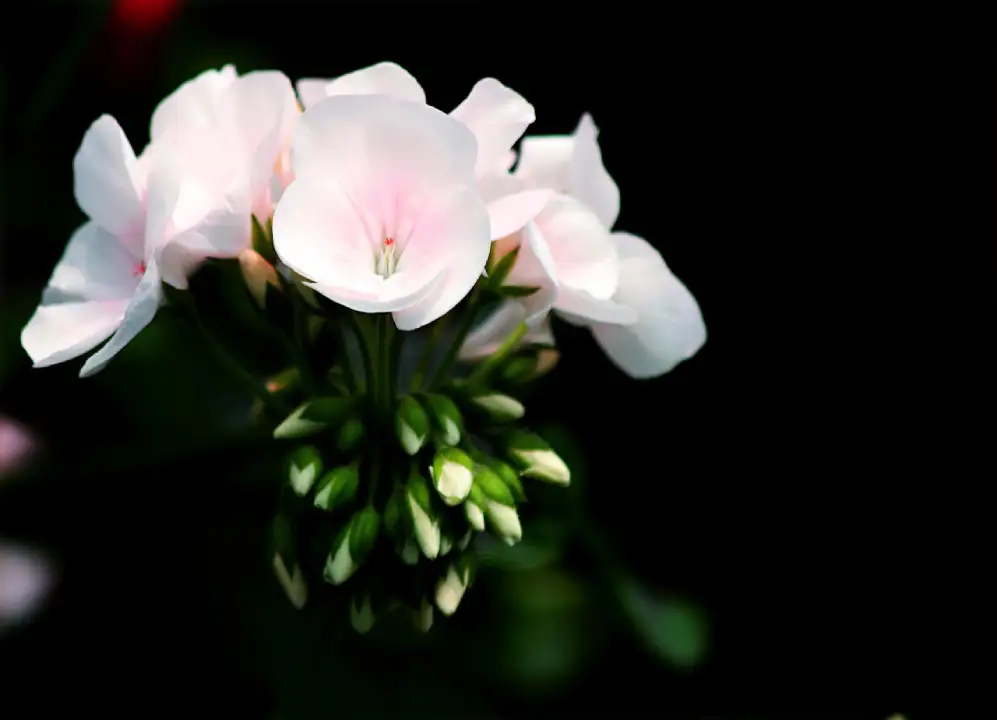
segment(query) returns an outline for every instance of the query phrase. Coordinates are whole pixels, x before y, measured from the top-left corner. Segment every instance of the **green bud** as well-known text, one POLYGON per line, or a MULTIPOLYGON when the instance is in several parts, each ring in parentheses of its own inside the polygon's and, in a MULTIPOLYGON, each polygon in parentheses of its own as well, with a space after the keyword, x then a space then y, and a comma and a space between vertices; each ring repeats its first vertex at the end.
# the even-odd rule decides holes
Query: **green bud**
POLYGON ((304 403, 288 416, 274 431, 274 439, 290 439, 303 437, 314 434, 323 430, 336 427, 344 421, 353 410, 354 399, 346 397, 327 397, 310 400, 304 403))
POLYGON ((407 565, 417 565, 420 554, 420 546, 411 538, 407 538, 397 550, 402 561, 407 565))
POLYGON ((383 519, 386 532, 389 536, 395 539, 402 537, 405 527, 405 501, 403 492, 400 486, 396 486, 388 500, 385 506, 383 519))
POLYGON ((359 634, 366 634, 373 626, 375 622, 375 616, 371 604, 370 597, 365 595, 361 598, 354 597, 350 604, 350 620, 353 627, 359 634))
POLYGON ((503 504, 489 499, 485 504, 484 512, 490 530, 495 535, 511 546, 521 540, 522 530, 519 518, 515 507, 503 504))
POLYGON ((419 609, 414 611, 413 616, 413 621, 416 628, 422 632, 428 632, 432 626, 433 622, 433 607, 427 598, 423 598, 420 605, 419 609))
POLYGON ((521 356, 512 359, 502 370, 501 377, 509 383, 520 384, 528 381, 532 379, 534 375, 536 366, 536 358, 528 356, 521 356))
POLYGON ((472 488, 472 493, 464 504, 466 519, 473 530, 482 531, 485 529, 485 519, 483 509, 485 503, 487 502, 479 488, 472 488), (479 499, 474 498, 475 494, 483 496, 479 499))
POLYGON ((365 435, 365 427, 363 422, 358 416, 354 416, 345 422, 340 429, 337 441, 337 447, 342 453, 347 453, 357 447, 363 439, 365 435))
POLYGON ((469 529, 463 537, 458 541, 457 545, 458 549, 462 552, 468 548, 473 539, 474 533, 473 529, 469 529))
POLYGON ((303 608, 307 600, 307 587, 300 566, 294 562, 289 572, 284 558, 279 552, 275 552, 273 558, 273 567, 279 583, 294 608, 299 610, 303 608))
POLYGON ((506 463, 499 460, 490 459, 488 464, 502 480, 510 490, 517 504, 526 501, 526 496, 519 475, 513 467, 506 463))
POLYGON ((317 448, 307 445, 298 448, 291 456, 289 460, 288 473, 289 482, 296 495, 300 497, 306 496, 321 473, 323 468, 322 458, 317 448))
POLYGON ((508 422, 520 419, 525 415, 525 407, 516 399, 500 393, 491 392, 472 397, 471 402, 477 407, 482 410, 493 420, 497 422, 508 422))
POLYGON ((330 511, 351 501, 355 496, 358 488, 359 480, 358 472, 356 463, 336 468, 325 475, 320 482, 314 498, 314 504, 317 508, 330 511))
POLYGON ((435 591, 435 600, 437 608, 445 615, 450 616, 455 612, 466 590, 466 574, 459 572, 455 565, 450 565, 445 576, 438 581, 435 591))
POLYGON ((440 432, 442 443, 453 447, 459 443, 463 426, 463 420, 459 409, 454 401, 444 395, 433 393, 424 395, 426 404, 429 408, 436 426, 440 432))
POLYGON ((433 464, 430 469, 431 475, 438 492, 446 504, 452 506, 459 504, 466 498, 471 488, 473 477, 474 462, 465 452, 453 447, 443 447, 436 453, 433 464))
POLYGON ((427 482, 414 471, 410 476, 406 488, 406 497, 408 509, 412 523, 412 528, 415 539, 423 553, 428 559, 435 559, 439 553, 441 538, 441 530, 439 522, 432 508, 431 499, 431 491, 427 482))
POLYGON ((350 578, 359 566, 351 554, 349 541, 352 528, 358 515, 354 515, 350 520, 339 532, 333 544, 332 549, 327 558, 323 573, 324 580, 334 585, 340 585, 350 578))
POLYGON ((418 401, 412 396, 405 396, 400 400, 396 416, 396 432, 402 447, 408 455, 415 455, 422 447, 429 433, 429 419, 425 411, 418 401))
MULTIPOLYGON (((475 467, 474 485, 479 488, 487 499, 509 506, 515 506, 515 499, 510 489, 497 473, 486 465, 480 464, 475 467)), ((487 508, 482 504, 482 510, 487 508)))
POLYGON ((507 442, 507 451, 510 458, 522 468, 522 475, 565 486, 570 483, 570 470, 564 462, 550 447, 545 441, 536 434, 523 431, 514 431, 507 442))
POLYGON ((354 516, 349 540, 351 557, 360 564, 364 561, 377 542, 380 530, 380 517, 374 506, 368 505, 354 516))

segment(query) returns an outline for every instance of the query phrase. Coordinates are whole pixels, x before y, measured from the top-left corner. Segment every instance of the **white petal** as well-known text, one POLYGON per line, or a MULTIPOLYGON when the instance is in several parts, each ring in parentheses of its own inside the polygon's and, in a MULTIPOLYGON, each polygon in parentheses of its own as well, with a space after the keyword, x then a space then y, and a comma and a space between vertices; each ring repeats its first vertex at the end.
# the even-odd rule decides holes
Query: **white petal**
POLYGON ((554 308, 574 325, 587 325, 593 322, 609 323, 619 325, 633 325, 637 320, 637 314, 635 309, 612 300, 606 300, 594 297, 588 293, 571 288, 562 286, 559 290, 558 299, 554 308))
POLYGON ((115 119, 109 115, 103 115, 93 123, 85 134, 73 163, 75 197, 80 208, 95 222, 111 234, 128 238, 137 247, 141 240, 141 223, 144 218, 143 207, 144 184, 134 152, 123 131, 115 119))
POLYGON ((620 195, 618 187, 604 166, 597 139, 598 131, 590 115, 584 114, 574 134, 574 146, 572 155, 566 192, 580 200, 596 214, 607 229, 611 228, 618 216, 620 208, 620 195))
POLYGON ((696 353, 706 341, 706 329, 698 303, 683 283, 674 276, 657 251, 641 238, 618 232, 614 236, 621 255, 620 286, 614 298, 635 309, 638 318, 635 324, 625 327, 599 324, 592 327, 594 336, 612 361, 625 372, 635 378, 648 378, 664 374, 696 353))
POLYGON ((617 288, 618 264, 617 251, 609 233, 594 214, 577 200, 563 195, 558 195, 553 198, 535 220, 548 247, 555 266, 558 280, 561 286, 584 292, 597 299, 609 300, 617 288))
POLYGON ((325 99, 301 116, 293 133, 291 152, 291 167, 297 177, 313 172, 325 177, 332 176, 348 187, 366 181, 392 179, 392 185, 411 188, 424 183, 443 184, 473 184, 477 145, 473 134, 463 125, 437 110, 426 105, 380 95, 341 95, 325 99))
POLYGON ((150 264, 138 286, 133 297, 126 310, 121 324, 108 342, 88 359, 81 370, 80 377, 88 377, 99 371, 151 322, 162 301, 162 288, 158 267, 153 263, 150 264))
POLYGON ((519 157, 515 172, 516 177, 523 179, 533 187, 547 187, 563 193, 568 189, 574 142, 572 136, 560 135, 562 136, 525 136, 520 144, 519 157))
POLYGON ((488 209, 491 231, 491 239, 496 240, 504 237, 523 228, 541 212, 554 195, 553 191, 542 189, 534 189, 506 195, 488 203, 488 209))
POLYGON ((325 96, 348 95, 383 95, 412 102, 424 104, 426 100, 425 92, 416 79, 402 67, 392 62, 381 62, 338 77, 328 82, 324 89, 325 96))
POLYGON ((326 97, 326 88, 330 81, 329 79, 303 78, 298 80, 295 85, 301 105, 306 110, 318 102, 326 97))
POLYGON ((21 333, 21 344, 37 368, 46 367, 73 359, 88 352, 112 335, 122 321, 128 304, 127 300, 112 301, 86 301, 57 303, 38 307, 21 333))
POLYGON ((237 74, 233 65, 227 65, 219 70, 210 69, 183 83, 169 96, 159 104, 152 115, 150 131, 151 138, 155 140, 168 131, 170 127, 180 124, 190 127, 201 127, 209 125, 217 119, 218 100, 227 87, 236 80, 237 74))
POLYGON ((138 284, 141 273, 140 265, 143 259, 141 254, 136 255, 122 245, 120 239, 103 230, 96 223, 88 222, 80 226, 72 235, 62 256, 58 262, 47 285, 43 302, 48 298, 53 302, 69 300, 129 300, 138 284))
POLYGON ((556 264, 546 240, 536 223, 529 223, 522 232, 523 239, 519 254, 507 282, 512 285, 540 288, 537 292, 520 300, 526 311, 525 321, 532 327, 546 315, 556 303, 560 293, 556 264))
POLYGON ((507 161, 509 151, 526 129, 535 119, 534 107, 520 95, 493 78, 486 78, 477 82, 466 99, 450 114, 469 127, 477 139, 478 149, 476 169, 479 176, 491 171, 507 161))
POLYGON ((459 357, 466 360, 483 357, 493 354, 498 348, 501 343, 525 319, 526 314, 522 304, 514 301, 508 300, 500 305, 482 322, 473 330, 469 333, 462 346, 459 357))

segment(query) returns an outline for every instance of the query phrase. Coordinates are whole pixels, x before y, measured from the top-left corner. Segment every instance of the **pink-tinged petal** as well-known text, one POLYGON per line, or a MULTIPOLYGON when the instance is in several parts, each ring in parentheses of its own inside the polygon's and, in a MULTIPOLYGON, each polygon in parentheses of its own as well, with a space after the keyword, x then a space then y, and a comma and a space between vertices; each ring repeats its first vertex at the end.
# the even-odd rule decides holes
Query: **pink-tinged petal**
POLYGON ((561 286, 584 292, 596 299, 610 300, 616 289, 618 272, 617 251, 609 233, 592 211, 575 199, 564 195, 558 195, 553 198, 535 220, 548 246, 556 268, 558 281, 561 286))
POLYGON ((21 344, 36 368, 46 367, 70 360, 87 353, 112 335, 122 322, 129 300, 82 300, 40 305, 21 332, 21 344))
POLYGON ((514 175, 526 182, 531 186, 551 188, 559 192, 567 191, 574 144, 572 136, 526 136, 520 144, 519 157, 514 175))
POLYGON ((150 136, 154 141, 164 134, 172 126, 202 127, 210 125, 217 121, 218 102, 221 95, 238 77, 233 65, 227 65, 219 70, 210 69, 183 83, 169 96, 158 105, 151 118, 150 136))
POLYGON ((506 163, 511 148, 535 119, 534 107, 517 93, 493 78, 486 78, 477 82, 466 99, 450 115, 468 126, 474 134, 478 143, 476 170, 479 177, 506 163))
POLYGON ((628 325, 637 322, 637 314, 635 310, 614 300, 597 298, 584 291, 561 285, 555 307, 559 314, 571 324, 578 326, 590 324, 594 322, 628 325))
POLYGON ((556 265, 544 236, 537 226, 532 223, 526 226, 520 234, 520 250, 515 263, 507 279, 508 284, 513 285, 540 288, 537 292, 520 300, 526 312, 525 321, 532 326, 545 317, 556 303, 559 296, 559 286, 556 265))
POLYGON ((488 203, 488 209, 492 239, 500 239, 523 228, 541 212, 554 195, 553 191, 542 189, 533 189, 506 195, 488 203))
POLYGON ((425 184, 444 186, 473 183, 477 146, 474 136, 465 126, 432 107, 381 95, 339 95, 324 99, 300 117, 293 134, 291 149, 291 167, 297 178, 310 173, 335 177, 346 187, 387 183, 399 190, 409 190, 425 184))
POLYGON ((333 301, 355 311, 366 313, 377 313, 394 312, 421 302, 436 293, 446 276, 444 270, 439 270, 428 282, 416 277, 400 274, 381 280, 374 278, 365 283, 354 282, 352 287, 342 286, 328 286, 315 283, 304 284, 333 301))
POLYGON ((295 86, 301 106, 306 110, 316 104, 327 96, 326 92, 326 88, 330 81, 329 79, 305 78, 298 80, 295 86))
POLYGON ((430 296, 406 308, 394 312, 395 325, 402 330, 415 330, 434 321, 455 307, 471 290, 481 275, 487 261, 491 245, 488 211, 473 186, 458 187, 447 193, 438 194, 432 203, 426 205, 400 258, 398 267, 400 273, 422 274, 424 268, 436 268, 441 258, 446 258, 444 279, 430 296))
MULTIPOLYGON (((469 334, 461 348, 459 355, 460 359, 465 361, 481 359, 495 353, 502 343, 526 318, 523 306, 519 303, 511 300, 503 303, 469 334)), ((539 345, 553 347, 555 343, 548 316, 541 321, 532 326, 520 342, 521 345, 539 345)))
POLYGON ((153 262, 148 267, 125 311, 123 320, 108 342, 88 358, 80 372, 80 377, 88 377, 98 372, 151 322, 163 300, 161 278, 157 267, 153 262))
POLYGON ((141 176, 134 152, 123 131, 115 119, 109 115, 103 115, 87 130, 73 162, 74 178, 74 193, 79 207, 95 222, 108 232, 139 244, 141 237, 140 229, 143 216, 144 180, 141 176))
POLYGON ((402 67, 392 62, 381 62, 343 75, 328 82, 324 89, 326 97, 341 95, 383 95, 416 103, 425 104, 426 98, 424 90, 415 78, 402 67))
POLYGON ((706 341, 707 333, 699 305, 689 290, 670 270, 658 252, 643 239, 629 234, 617 233, 613 236, 618 245, 620 257, 620 284, 614 299, 633 308, 637 315, 637 323, 627 326, 597 324, 592 326, 593 335, 612 362, 629 375, 639 379, 654 377, 668 372, 681 362, 695 355, 706 341))
POLYGON ((566 192, 580 200, 596 214, 607 229, 610 229, 618 217, 620 208, 620 193, 618 187, 604 166, 597 138, 598 131, 590 115, 584 114, 574 134, 574 149, 572 155, 566 192))
POLYGON ((48 282, 43 298, 43 303, 78 300, 93 300, 97 301, 127 299, 133 294, 141 271, 142 256, 133 254, 121 244, 120 239, 105 231, 92 221, 80 226, 72 235, 48 282))

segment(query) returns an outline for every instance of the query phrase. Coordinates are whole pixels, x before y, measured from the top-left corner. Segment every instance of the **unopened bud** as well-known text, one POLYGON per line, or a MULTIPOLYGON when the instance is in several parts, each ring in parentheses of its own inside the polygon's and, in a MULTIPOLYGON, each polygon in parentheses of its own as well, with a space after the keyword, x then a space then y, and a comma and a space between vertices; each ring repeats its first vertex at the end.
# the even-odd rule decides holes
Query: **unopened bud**
POLYGON ((405 505, 404 494, 401 486, 396 485, 389 498, 385 506, 383 516, 384 525, 387 535, 393 539, 400 539, 405 537, 405 505))
POLYGON ((350 604, 350 621, 354 629, 361 634, 365 634, 371 630, 375 622, 375 617, 369 596, 364 596, 362 599, 354 598, 350 604))
POLYGON ((353 521, 349 539, 351 556, 359 563, 363 562, 376 544, 380 531, 380 516, 374 506, 368 505, 356 514, 353 521))
POLYGON ((273 565, 278 581, 292 605, 296 609, 301 610, 307 601, 307 587, 300 567, 297 563, 293 564, 293 569, 290 573, 280 553, 276 552, 273 558, 273 565))
POLYGON ((554 348, 542 348, 538 350, 536 363, 533 376, 535 379, 543 376, 550 372, 558 363, 560 354, 558 350, 554 348))
POLYGON ((466 590, 466 584, 465 579, 452 564, 448 569, 446 576, 437 583, 435 594, 436 605, 443 614, 449 616, 455 612, 466 590))
MULTIPOLYGON (((515 499, 512 492, 496 471, 485 465, 480 464, 475 467, 474 480, 474 486, 481 491, 485 498, 508 506, 515 506, 515 499)), ((484 502, 479 500, 478 503, 483 509, 487 509, 484 502)))
POLYGON ((268 285, 279 291, 280 285, 275 268, 259 253, 252 249, 247 248, 240 253, 239 258, 240 268, 249 293, 260 308, 265 307, 267 290, 268 285))
POLYGON ((428 559, 435 559, 439 554, 441 538, 441 530, 439 522, 432 514, 430 490, 426 481, 414 472, 407 483, 406 497, 415 539, 423 553, 428 559))
POLYGON ((447 555, 453 547, 453 539, 447 532, 442 532, 440 544, 439 557, 442 557, 447 555))
POLYGON ((509 361, 502 371, 501 375, 504 380, 510 383, 517 384, 526 382, 532 379, 535 371, 536 359, 531 355, 514 358, 509 361))
POLYGON ((485 507, 485 513, 491 532, 511 546, 520 541, 522 537, 522 530, 517 511, 514 507, 505 505, 492 500, 488 500, 485 507))
POLYGON ((459 504, 466 498, 472 485, 474 464, 473 460, 465 453, 457 448, 449 447, 444 447, 437 452, 430 470, 431 475, 438 492, 446 504, 452 506, 459 504))
POLYGON ((518 431, 513 434, 508 443, 508 451, 510 458, 522 468, 522 475, 561 485, 568 485, 570 481, 570 470, 564 462, 550 447, 543 439, 532 433, 518 431))
POLYGON ((314 504, 317 508, 330 511, 351 501, 355 496, 358 488, 359 478, 356 463, 339 467, 326 474, 319 483, 314 499, 314 504))
POLYGON ((434 423, 439 430, 443 443, 449 446, 456 446, 460 441, 463 424, 463 420, 459 408, 449 397, 439 394, 431 393, 424 396, 427 405, 433 417, 434 423))
POLYGON ((414 611, 413 618, 414 623, 417 629, 425 633, 431 629, 433 622, 433 607, 427 598, 423 598, 420 605, 419 609, 414 611))
POLYGON ((420 551, 419 545, 411 538, 407 538, 398 553, 403 563, 410 566, 418 563, 420 551))
POLYGON ((425 411, 418 401, 413 396, 405 396, 400 400, 396 416, 396 433, 404 451, 409 455, 415 455, 422 447, 429 433, 429 419, 425 411))
POLYGON ((302 446, 293 453, 289 461, 288 476, 290 484, 296 495, 303 498, 310 490, 322 471, 323 465, 321 456, 317 448, 310 446, 302 446))
POLYGON ((337 427, 348 418, 354 408, 354 399, 345 397, 326 397, 307 401, 292 412, 274 431, 273 436, 277 439, 289 439, 298 438, 314 434, 326 429, 337 427))
POLYGON ((353 523, 352 521, 340 532, 326 561, 323 576, 326 581, 334 585, 340 585, 351 577, 358 567, 350 552, 350 529, 353 523))
POLYGON ((525 408, 519 401, 510 396, 499 393, 489 393, 471 397, 471 402, 486 413, 493 420, 499 422, 508 422, 522 418, 525 413, 525 408))
POLYGON ((491 459, 488 464, 502 480, 510 490, 517 503, 525 502, 526 496, 519 475, 513 467, 502 461, 491 459))
POLYGON ((483 531, 485 527, 485 519, 482 507, 469 498, 464 504, 465 512, 468 523, 474 530, 483 531))
POLYGON ((473 538, 474 534, 473 530, 469 529, 462 539, 459 540, 457 546, 460 551, 466 550, 469 546, 473 538))
POLYGON ((343 453, 348 453, 357 447, 363 439, 365 435, 365 427, 363 421, 358 417, 354 416, 345 422, 340 429, 337 440, 337 447, 343 453))

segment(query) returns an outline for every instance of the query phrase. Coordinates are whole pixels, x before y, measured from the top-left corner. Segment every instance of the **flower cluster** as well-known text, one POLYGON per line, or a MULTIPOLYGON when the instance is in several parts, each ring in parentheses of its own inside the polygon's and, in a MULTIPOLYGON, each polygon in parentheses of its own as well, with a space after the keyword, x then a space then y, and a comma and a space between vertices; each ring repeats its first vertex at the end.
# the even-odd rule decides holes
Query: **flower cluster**
POLYGON ((295 606, 317 582, 350 587, 352 624, 365 631, 382 608, 401 603, 414 610, 423 628, 432 622, 432 608, 452 614, 473 577, 471 541, 482 530, 513 544, 522 534, 517 508, 525 499, 523 477, 567 486, 570 470, 544 440, 523 425, 522 391, 557 363, 551 316, 588 329, 615 365, 634 378, 659 376, 699 350, 707 336, 697 302, 644 239, 612 229, 621 205, 617 186, 603 165, 595 123, 585 114, 571 135, 521 137, 535 118, 533 107, 520 95, 491 77, 479 81, 449 114, 430 106, 418 81, 396 64, 385 62, 330 80, 302 79, 294 86, 283 73, 268 70, 239 75, 232 66, 208 71, 183 84, 157 107, 151 119, 150 142, 138 156, 115 119, 105 114, 88 129, 73 163, 76 200, 88 219, 71 238, 21 339, 36 368, 64 362, 95 350, 82 365, 81 377, 98 372, 166 306, 195 307, 188 280, 205 263, 237 266, 261 315, 286 335, 290 370, 259 388, 277 440, 290 445, 285 498, 274 522, 274 568, 295 606), (327 359, 315 347, 332 337, 338 349, 327 359))

